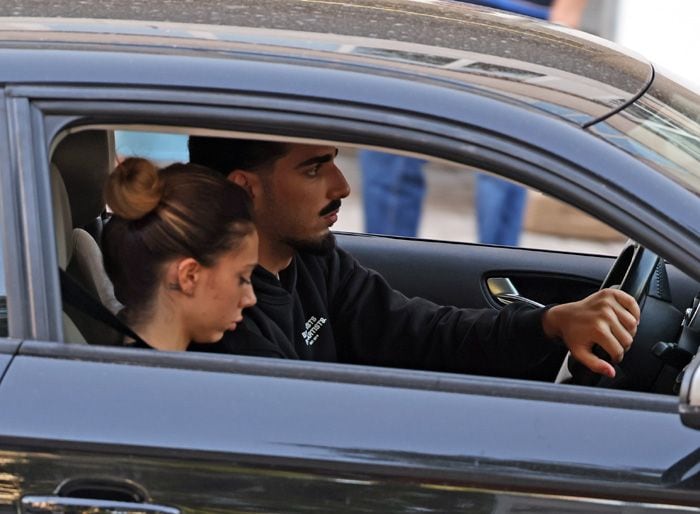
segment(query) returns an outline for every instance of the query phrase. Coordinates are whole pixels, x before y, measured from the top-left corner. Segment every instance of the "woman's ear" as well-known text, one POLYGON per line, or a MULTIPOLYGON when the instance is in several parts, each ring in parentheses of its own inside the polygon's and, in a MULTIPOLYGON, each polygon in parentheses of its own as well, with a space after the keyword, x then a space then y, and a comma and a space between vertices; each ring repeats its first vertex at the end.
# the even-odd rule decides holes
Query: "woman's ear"
POLYGON ((259 179, 257 174, 247 171, 237 169, 230 172, 227 179, 233 182, 247 192, 252 201, 256 196, 257 190, 259 183, 259 179))
MULTIPOLYGON (((175 277, 177 289, 189 296, 193 295, 197 284, 200 279, 200 274, 203 267, 193 258, 189 257, 176 261, 175 277)), ((168 286, 170 289, 170 281, 168 286)))

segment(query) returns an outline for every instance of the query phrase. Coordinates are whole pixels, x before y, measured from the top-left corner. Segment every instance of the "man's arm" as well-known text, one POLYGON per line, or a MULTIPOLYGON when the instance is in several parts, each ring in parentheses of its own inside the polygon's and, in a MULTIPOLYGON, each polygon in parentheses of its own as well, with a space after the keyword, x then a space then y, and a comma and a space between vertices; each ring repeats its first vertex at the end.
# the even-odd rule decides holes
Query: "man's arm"
POLYGON ((543 332, 542 319, 545 309, 535 309, 523 304, 512 304, 500 310, 486 308, 464 309, 448 306, 440 306, 421 298, 408 298, 391 288, 380 275, 363 267, 351 256, 339 249, 328 262, 327 282, 331 321, 338 346, 338 357, 341 362, 374 365, 533 379, 556 374, 567 350, 558 338, 550 338, 543 332), (547 372, 553 366, 553 373, 547 372))
POLYGON ((639 318, 639 309, 634 299, 622 291, 610 289, 600 291, 578 302, 563 304, 546 309, 532 309, 527 306, 513 304, 499 311, 491 309, 461 309, 436 305, 423 299, 408 299, 391 288, 379 275, 364 268, 345 252, 339 250, 332 269, 329 290, 333 312, 332 317, 341 359, 345 362, 517 377, 527 377, 534 367, 563 350, 561 340, 576 358, 595 372, 613 376, 615 368, 593 354, 593 345, 598 344, 618 362, 631 343, 639 318))

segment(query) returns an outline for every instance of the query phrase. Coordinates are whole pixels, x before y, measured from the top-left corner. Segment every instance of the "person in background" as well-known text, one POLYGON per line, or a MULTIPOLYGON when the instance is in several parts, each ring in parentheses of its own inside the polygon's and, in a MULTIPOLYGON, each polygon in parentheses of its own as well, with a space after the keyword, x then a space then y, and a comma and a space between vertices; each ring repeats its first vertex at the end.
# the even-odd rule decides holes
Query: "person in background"
MULTIPOLYGON (((415 237, 418 233, 426 187, 426 183, 423 170, 424 160, 416 158, 370 150, 361 150, 359 156, 362 178, 365 231, 369 233, 415 237)), ((477 174, 475 187, 477 228, 479 243, 516 246, 519 242, 526 202, 526 190, 520 185, 485 174, 477 174)), ((458 0, 539 18, 575 28, 579 27, 588 0, 458 0)))
MULTIPOLYGON (((475 179, 475 199, 478 237, 480 242, 486 244, 517 246, 522 232, 523 217, 526 204, 526 189, 521 185, 486 174, 478 173, 475 179)), ((470 0, 468 2, 540 18, 575 28, 580 25, 587 0, 470 0)))
POLYGON ((234 330, 242 320, 242 310, 257 303, 251 283, 251 275, 258 262, 258 236, 252 220, 247 193, 217 173, 201 166, 177 163, 161 170, 148 160, 130 157, 117 166, 110 176, 105 188, 105 201, 114 214, 103 232, 103 255, 106 272, 113 283, 116 298, 125 306, 118 316, 138 337, 132 346, 177 351, 186 350, 191 342, 209 343, 219 341, 226 330, 234 330))
POLYGON ((358 154, 362 175, 363 199, 365 222, 365 231, 369 233, 415 237, 418 231, 426 189, 423 167, 425 161, 417 158, 369 150, 361 150, 358 154))

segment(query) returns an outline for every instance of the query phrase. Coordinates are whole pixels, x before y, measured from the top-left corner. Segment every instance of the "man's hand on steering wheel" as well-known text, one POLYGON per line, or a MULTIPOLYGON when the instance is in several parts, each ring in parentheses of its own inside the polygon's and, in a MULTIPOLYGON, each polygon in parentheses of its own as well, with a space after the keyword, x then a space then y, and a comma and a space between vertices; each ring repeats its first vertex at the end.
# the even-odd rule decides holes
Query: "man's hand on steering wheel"
POLYGON ((633 297, 619 289, 607 288, 599 291, 580 301, 553 306, 546 311, 542 321, 545 334, 549 337, 562 339, 575 359, 595 373, 611 377, 615 377, 615 370, 612 365, 596 355, 593 351, 595 345, 599 346, 609 354, 613 363, 619 363, 630 346, 636 333, 640 318, 640 308, 633 297))

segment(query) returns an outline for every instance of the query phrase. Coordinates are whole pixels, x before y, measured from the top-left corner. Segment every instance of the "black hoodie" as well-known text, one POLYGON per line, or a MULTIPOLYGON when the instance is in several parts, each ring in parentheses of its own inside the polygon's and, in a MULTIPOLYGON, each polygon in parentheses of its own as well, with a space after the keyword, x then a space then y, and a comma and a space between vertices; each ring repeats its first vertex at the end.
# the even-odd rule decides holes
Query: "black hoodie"
POLYGON ((547 359, 560 363, 566 351, 561 342, 549 340, 543 332, 541 320, 544 309, 534 309, 526 305, 512 304, 499 311, 491 309, 464 309, 438 305, 421 298, 408 298, 391 288, 379 274, 363 267, 347 252, 337 249, 325 256, 297 253, 289 267, 281 272, 279 278, 258 266, 253 275, 253 283, 258 302, 244 312, 244 321, 232 332, 227 332, 221 342, 215 345, 197 345, 191 349, 249 355, 359 364, 528 378, 547 359))

